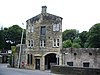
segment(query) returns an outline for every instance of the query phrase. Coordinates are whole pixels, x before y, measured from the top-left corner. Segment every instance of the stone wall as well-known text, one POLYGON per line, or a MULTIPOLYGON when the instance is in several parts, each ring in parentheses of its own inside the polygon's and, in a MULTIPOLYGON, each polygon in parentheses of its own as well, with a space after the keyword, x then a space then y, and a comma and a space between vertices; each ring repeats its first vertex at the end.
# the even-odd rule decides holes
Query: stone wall
POLYGON ((75 67, 61 66, 52 66, 51 71, 53 73, 67 75, 100 75, 100 69, 94 68, 85 68, 79 67, 75 67))
POLYGON ((67 48, 65 49, 62 50, 63 57, 62 55, 63 59, 63 64, 69 66, 68 63, 68 62, 72 62, 74 64, 71 66, 78 67, 84 67, 84 63, 85 65, 87 62, 87 67, 94 68, 100 68, 100 48, 67 48))

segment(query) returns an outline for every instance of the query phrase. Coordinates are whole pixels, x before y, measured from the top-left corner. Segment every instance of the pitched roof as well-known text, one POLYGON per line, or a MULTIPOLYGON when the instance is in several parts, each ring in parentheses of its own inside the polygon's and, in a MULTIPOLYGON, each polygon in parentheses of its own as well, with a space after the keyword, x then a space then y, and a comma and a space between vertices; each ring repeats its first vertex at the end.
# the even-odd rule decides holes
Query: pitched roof
POLYGON ((63 18, 52 14, 46 13, 43 14, 43 13, 40 14, 31 18, 27 20, 26 22, 29 20, 30 20, 31 24, 32 23, 39 20, 41 17, 42 15, 43 20, 56 20, 58 18, 63 19, 63 18))

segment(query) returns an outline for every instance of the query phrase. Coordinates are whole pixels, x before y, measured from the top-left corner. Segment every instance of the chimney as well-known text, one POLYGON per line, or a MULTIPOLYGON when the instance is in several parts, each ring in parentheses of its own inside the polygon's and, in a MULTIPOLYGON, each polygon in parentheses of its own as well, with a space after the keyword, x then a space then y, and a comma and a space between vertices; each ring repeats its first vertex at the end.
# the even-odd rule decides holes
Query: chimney
POLYGON ((42 13, 46 13, 47 6, 46 8, 46 6, 42 6, 42 13))

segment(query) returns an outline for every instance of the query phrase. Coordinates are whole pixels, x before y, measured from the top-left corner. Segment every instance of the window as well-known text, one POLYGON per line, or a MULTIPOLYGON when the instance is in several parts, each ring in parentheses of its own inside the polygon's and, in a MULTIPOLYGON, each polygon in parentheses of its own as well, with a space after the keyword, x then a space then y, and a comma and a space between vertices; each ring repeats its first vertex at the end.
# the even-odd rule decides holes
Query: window
POLYGON ((33 26, 28 26, 28 32, 34 32, 34 26, 32 25, 33 26))
POLYGON ((59 39, 54 39, 53 42, 53 47, 59 47, 59 39))
POLYGON ((27 64, 29 64, 29 53, 27 56, 27 64))
POLYGON ((54 39, 54 46, 56 46, 56 39, 54 39))
POLYGON ((27 57, 27 64, 32 64, 32 54, 28 54, 27 57))
POLYGON ((30 48, 30 40, 28 40, 28 45, 30 48))
POLYGON ((34 47, 34 41, 32 40, 28 40, 28 47, 30 48, 34 47))
POLYGON ((44 48, 46 45, 46 41, 44 39, 44 48))
POLYGON ((40 40, 40 47, 42 47, 42 40, 40 40))
POLYGON ((34 32, 34 26, 31 27, 31 32, 34 32))
POLYGON ((83 67, 89 67, 90 62, 89 64, 89 62, 85 62, 84 64, 83 62, 83 67))
POLYGON ((40 40, 40 47, 45 47, 46 45, 46 41, 44 40, 40 40))
POLYGON ((28 32, 30 32, 30 26, 28 26, 28 32))
POLYGON ((32 39, 30 45, 31 43, 31 47, 33 47, 33 41, 32 39))
POLYGON ((57 39, 57 45, 59 48, 59 39, 57 39))
POLYGON ((32 55, 31 53, 31 57, 30 60, 31 58, 30 64, 32 64, 32 55))
POLYGON ((46 27, 45 26, 41 26, 41 30, 40 31, 41 35, 46 35, 46 27))
POLYGON ((69 66, 73 66, 73 62, 67 62, 68 67, 69 66))
POLYGON ((53 27, 53 31, 59 31, 60 27, 60 25, 58 24, 54 24, 53 27))

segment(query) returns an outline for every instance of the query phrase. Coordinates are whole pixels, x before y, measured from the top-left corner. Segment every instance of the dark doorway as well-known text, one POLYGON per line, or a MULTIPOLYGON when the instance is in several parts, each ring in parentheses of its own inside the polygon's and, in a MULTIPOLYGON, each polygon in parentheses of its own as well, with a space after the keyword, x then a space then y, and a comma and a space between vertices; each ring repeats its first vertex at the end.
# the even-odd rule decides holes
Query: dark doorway
POLYGON ((48 70, 50 69, 51 65, 56 65, 57 61, 56 56, 56 54, 52 53, 45 56, 45 69, 48 70))
POLYGON ((35 59, 35 69, 40 70, 40 59, 35 59))

